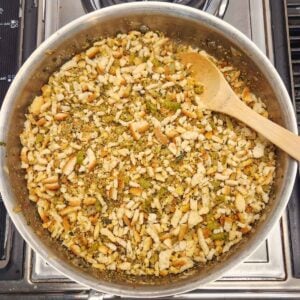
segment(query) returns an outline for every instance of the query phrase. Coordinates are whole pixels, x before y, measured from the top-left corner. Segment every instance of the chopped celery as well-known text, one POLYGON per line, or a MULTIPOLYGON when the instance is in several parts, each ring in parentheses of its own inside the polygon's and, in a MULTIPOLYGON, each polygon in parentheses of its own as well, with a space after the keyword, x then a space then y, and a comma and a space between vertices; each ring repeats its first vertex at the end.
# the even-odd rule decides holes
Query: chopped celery
POLYGON ((218 160, 219 154, 218 156, 218 152, 211 152, 210 154, 211 158, 216 160, 217 158, 218 160))
POLYGON ((230 118, 226 116, 226 120, 225 118, 227 127, 229 130, 233 130, 233 126, 232 122, 230 118))
POLYGON ((97 251, 99 247, 99 243, 97 242, 96 242, 92 244, 91 249, 93 251, 97 251))
POLYGON ((156 105, 152 103, 149 101, 147 101, 146 104, 146 110, 152 114, 156 114, 157 113, 157 109, 156 105))
POLYGON ((132 115, 130 113, 126 112, 125 112, 121 114, 120 119, 123 121, 128 122, 133 120, 134 119, 132 115))
POLYGON ((211 239, 214 240, 225 240, 227 238, 227 234, 225 232, 221 232, 219 233, 215 233, 211 235, 211 239))
POLYGON ((84 159, 84 153, 81 149, 77 154, 76 158, 76 162, 79 164, 83 164, 82 163, 84 159))
POLYGON ((130 53, 129 58, 129 64, 132 65, 134 64, 135 56, 135 54, 134 53, 130 53))
POLYGON ((179 196, 180 194, 180 196, 184 194, 184 190, 183 186, 178 186, 179 187, 176 187, 175 191, 179 196))
POLYGON ((154 66, 154 67, 158 67, 161 66, 160 60, 159 62, 156 58, 153 58, 152 63, 154 66))
POLYGON ((110 115, 106 115, 102 117, 102 121, 106 122, 107 123, 114 121, 114 116, 110 115))
POLYGON ((176 111, 181 107, 180 103, 178 103, 174 101, 167 100, 165 99, 162 103, 162 107, 166 108, 167 109, 172 111, 176 111))
POLYGON ((221 225, 217 222, 213 220, 209 220, 207 223, 207 228, 211 230, 218 229, 220 226, 221 225))
POLYGON ((174 74, 176 71, 175 64, 173 61, 171 64, 170 62, 169 68, 170 74, 174 74))
POLYGON ((219 202, 225 202, 226 198, 225 199, 225 195, 217 195, 216 197, 216 201, 219 202))
POLYGON ((159 198, 160 197, 161 198, 165 196, 168 192, 168 190, 167 189, 163 187, 163 188, 160 189, 157 194, 159 198))
POLYGON ((219 188, 221 183, 221 181, 217 180, 213 180, 215 181, 211 181, 213 182, 211 183, 214 189, 219 188))
POLYGON ((127 185, 128 185, 130 180, 128 176, 124 176, 124 184, 127 185))
POLYGON ((143 210, 146 210, 144 211, 149 212, 150 208, 151 210, 151 205, 152 201, 151 198, 147 198, 142 205, 143 210))
POLYGON ((101 212, 101 205, 99 201, 97 200, 95 204, 95 207, 98 212, 101 212))
POLYGON ((152 185, 150 181, 144 178, 140 178, 138 181, 138 182, 143 189, 149 189, 152 185))
POLYGON ((36 139, 36 143, 40 143, 43 142, 44 138, 42 134, 37 134, 36 139))

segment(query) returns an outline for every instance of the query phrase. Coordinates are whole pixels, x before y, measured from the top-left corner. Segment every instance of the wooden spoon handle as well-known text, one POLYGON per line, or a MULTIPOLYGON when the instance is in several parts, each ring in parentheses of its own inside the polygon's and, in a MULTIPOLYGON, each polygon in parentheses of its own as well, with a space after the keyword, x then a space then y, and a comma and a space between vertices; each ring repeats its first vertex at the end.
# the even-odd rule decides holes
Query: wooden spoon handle
POLYGON ((241 121, 262 135, 267 139, 290 155, 290 156, 299 161, 300 161, 300 137, 284 128, 262 116, 257 113, 242 102, 238 99, 230 99, 231 106, 227 106, 224 112, 233 117, 241 121))

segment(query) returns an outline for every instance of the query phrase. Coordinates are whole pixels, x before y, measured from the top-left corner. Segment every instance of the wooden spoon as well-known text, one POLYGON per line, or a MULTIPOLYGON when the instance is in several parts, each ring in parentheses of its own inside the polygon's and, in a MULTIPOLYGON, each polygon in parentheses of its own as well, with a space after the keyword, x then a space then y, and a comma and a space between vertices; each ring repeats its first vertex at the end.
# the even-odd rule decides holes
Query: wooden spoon
POLYGON ((204 91, 200 97, 203 108, 214 111, 223 113, 233 117, 241 121, 262 135, 267 139, 297 160, 300 161, 300 137, 260 115, 250 108, 239 99, 215 64, 203 55, 195 53, 182 53, 179 57, 183 64, 190 66, 194 78, 204 85, 204 91))

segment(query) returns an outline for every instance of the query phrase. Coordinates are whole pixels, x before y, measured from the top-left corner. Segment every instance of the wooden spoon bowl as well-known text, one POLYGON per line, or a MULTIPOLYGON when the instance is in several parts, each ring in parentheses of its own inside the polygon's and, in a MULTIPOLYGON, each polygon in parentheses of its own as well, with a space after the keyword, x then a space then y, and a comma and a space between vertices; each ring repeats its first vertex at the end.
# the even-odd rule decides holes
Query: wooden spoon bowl
POLYGON ((179 56, 183 64, 190 66, 190 68, 195 79, 204 85, 204 91, 200 98, 202 107, 206 109, 226 114, 235 118, 244 123, 250 127, 287 153, 296 160, 300 161, 300 137, 257 113, 242 102, 232 89, 220 71, 213 62, 203 55, 196 53, 183 53, 179 56))

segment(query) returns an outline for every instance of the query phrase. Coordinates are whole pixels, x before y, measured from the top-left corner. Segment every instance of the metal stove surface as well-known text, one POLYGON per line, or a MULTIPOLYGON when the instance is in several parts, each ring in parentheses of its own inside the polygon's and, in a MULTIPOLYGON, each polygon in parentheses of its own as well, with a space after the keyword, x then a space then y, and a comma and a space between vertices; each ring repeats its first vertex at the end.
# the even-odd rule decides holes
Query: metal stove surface
MULTIPOLYGON (((300 299, 300 279, 293 278, 290 263, 289 238, 286 214, 275 227, 268 237, 246 261, 230 271, 220 280, 186 294, 174 296, 181 299, 221 299, 228 298, 232 299, 241 297, 259 299, 263 294, 263 298, 293 298, 300 299)), ((11 291, 23 290, 24 292, 41 293, 72 293, 72 298, 88 299, 117 298, 112 295, 106 295, 92 291, 68 279, 48 265, 27 246, 25 263, 24 280, 17 283, 12 287, 11 291)), ((273 60, 269 7, 269 0, 230 0, 224 19, 236 27, 253 40, 268 57, 273 60)), ((62 26, 85 13, 80 0, 40 0, 38 13, 39 19, 37 35, 38 44, 48 37, 62 26)))
MULTIPOLYGON (((86 0, 81 0, 82 4, 83 4, 85 9, 89 12, 95 10, 93 9, 97 9, 109 6, 126 2, 135 2, 135 0, 86 0)), ((191 6, 202 9, 204 6, 208 1, 206 0, 161 0, 161 2, 169 2, 178 3, 191 6)), ((137 1, 141 1, 143 0, 139 0, 137 1)))

